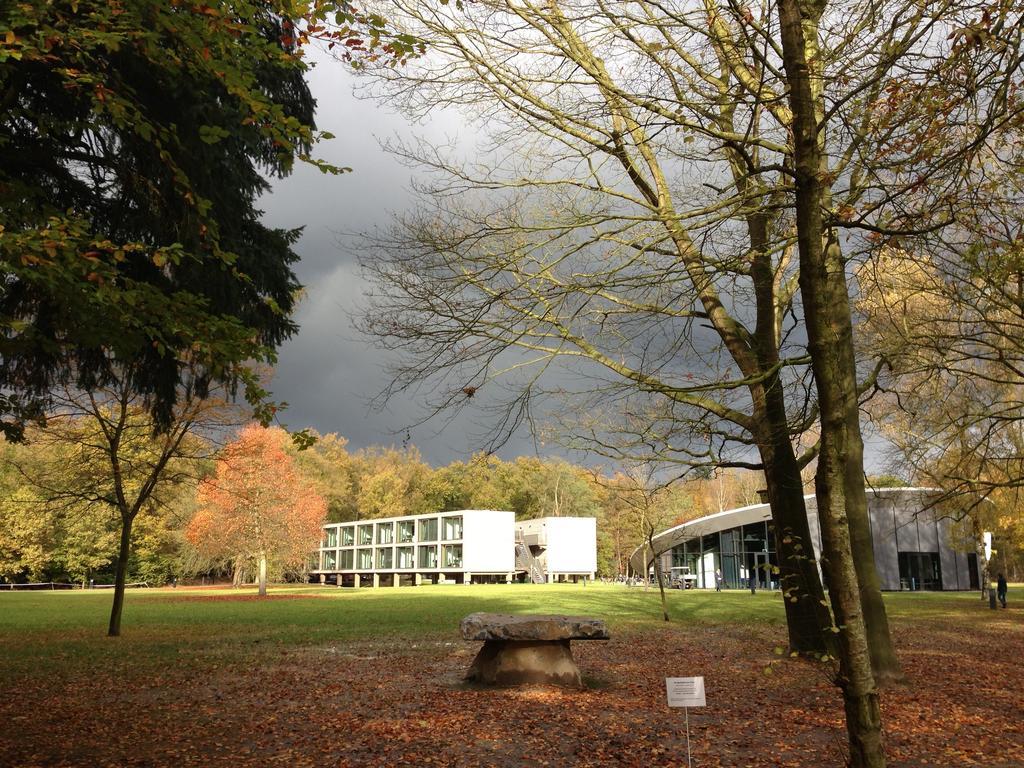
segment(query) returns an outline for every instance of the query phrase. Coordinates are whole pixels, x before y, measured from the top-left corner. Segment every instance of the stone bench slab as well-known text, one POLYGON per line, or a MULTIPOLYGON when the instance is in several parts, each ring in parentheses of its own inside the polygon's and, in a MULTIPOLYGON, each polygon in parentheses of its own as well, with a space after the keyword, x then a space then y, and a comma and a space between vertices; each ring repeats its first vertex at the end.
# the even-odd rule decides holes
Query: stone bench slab
POLYGON ((571 652, 570 640, 606 640, 610 638, 605 623, 600 619, 557 615, 517 615, 486 613, 475 613, 467 616, 461 622, 461 634, 467 641, 480 640, 485 641, 466 675, 467 679, 490 685, 516 685, 537 683, 576 687, 583 687, 582 678, 571 652))
POLYGON ((556 615, 517 615, 480 612, 468 615, 462 621, 460 627, 464 640, 506 641, 606 640, 610 638, 604 620, 587 617, 556 615))

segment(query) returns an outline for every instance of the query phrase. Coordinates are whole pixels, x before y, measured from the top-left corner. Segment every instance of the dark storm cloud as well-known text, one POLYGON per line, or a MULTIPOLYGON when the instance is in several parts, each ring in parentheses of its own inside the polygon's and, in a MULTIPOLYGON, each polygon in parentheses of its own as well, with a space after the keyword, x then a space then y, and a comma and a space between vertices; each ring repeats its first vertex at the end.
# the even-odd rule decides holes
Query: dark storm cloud
MULTIPOLYGON (((281 347, 272 387, 275 398, 290 403, 283 420, 291 428, 310 426, 323 433, 335 431, 348 439, 352 449, 373 445, 401 444, 408 428, 422 416, 421 404, 406 398, 393 401, 384 412, 370 410, 369 402, 387 383, 384 352, 356 332, 351 323, 366 286, 360 275, 350 234, 388 226, 393 214, 411 206, 411 172, 380 148, 377 137, 422 135, 443 142, 463 129, 457 116, 441 113, 432 122, 411 127, 405 118, 371 102, 355 99, 351 94, 353 79, 343 66, 320 55, 309 82, 318 101, 317 127, 337 137, 318 146, 317 155, 335 165, 351 167, 354 172, 338 176, 326 175, 311 167, 300 164, 289 178, 275 181, 273 191, 261 201, 267 223, 284 228, 305 227, 297 248, 302 260, 295 269, 306 290, 295 317, 301 330, 281 347)), ((434 466, 463 458, 483 445, 478 428, 464 415, 440 431, 441 421, 410 430, 410 440, 434 466)), ((505 457, 534 452, 533 441, 525 435, 508 443, 500 453, 505 457)))
POLYGON ((387 223, 392 212, 401 210, 410 204, 409 194, 410 172, 380 148, 377 137, 409 133, 411 129, 405 119, 370 102, 358 100, 351 95, 352 77, 341 64, 327 59, 318 61, 310 76, 310 84, 318 103, 316 119, 319 129, 335 134, 335 138, 318 144, 315 152, 318 157, 338 166, 352 168, 352 172, 338 176, 326 174, 306 164, 298 164, 290 177, 275 181, 272 193, 263 199, 267 220, 277 226, 286 227, 304 226, 304 233, 298 249, 303 257, 298 272, 307 286, 331 273, 340 265, 355 263, 355 255, 339 244, 339 233, 354 232, 387 223))

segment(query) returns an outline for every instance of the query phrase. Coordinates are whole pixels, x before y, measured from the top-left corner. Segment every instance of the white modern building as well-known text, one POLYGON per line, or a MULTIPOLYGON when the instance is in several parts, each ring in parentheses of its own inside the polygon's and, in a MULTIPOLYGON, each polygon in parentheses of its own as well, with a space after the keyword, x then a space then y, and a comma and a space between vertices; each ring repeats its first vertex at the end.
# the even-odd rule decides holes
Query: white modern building
MULTIPOLYGON (((937 492, 926 488, 868 488, 868 503, 874 556, 882 590, 970 590, 980 588, 980 568, 973 541, 965 536, 955 521, 958 516, 955 511, 935 503, 937 492)), ((779 565, 769 504, 757 504, 710 515, 678 525, 659 534, 654 539, 655 550, 660 554, 663 573, 686 578, 699 588, 715 588, 715 569, 720 570, 727 587, 747 587, 752 574, 760 588, 778 588, 770 567, 779 565)), ((805 496, 815 560, 821 556, 821 539, 814 494, 805 496)), ((630 559, 635 572, 643 573, 645 554, 639 549, 630 559)))
POLYGON ((596 518, 572 517, 547 517, 516 522, 516 551, 518 564, 532 581, 576 581, 580 579, 593 579, 597 568, 596 545, 596 518), (537 564, 532 566, 531 560, 537 564))
POLYGON ((325 525, 313 575, 319 580, 344 586, 395 586, 428 583, 462 583, 528 580, 539 582, 593 577, 596 566, 596 520, 592 518, 547 518, 516 523, 514 512, 493 510, 458 510, 447 512, 329 524, 325 525))

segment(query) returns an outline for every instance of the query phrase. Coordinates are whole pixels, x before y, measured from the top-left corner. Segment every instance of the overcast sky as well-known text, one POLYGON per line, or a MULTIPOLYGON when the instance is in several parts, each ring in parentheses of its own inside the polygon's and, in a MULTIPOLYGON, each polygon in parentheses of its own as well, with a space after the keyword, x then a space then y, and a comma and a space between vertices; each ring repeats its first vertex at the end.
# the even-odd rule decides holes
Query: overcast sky
MULTIPOLYGON (((300 163, 291 177, 275 182, 273 191, 261 200, 267 222, 278 227, 306 227, 296 249, 302 258, 295 271, 307 290, 295 316, 301 331, 282 346, 272 388, 275 398, 290 403, 283 420, 289 428, 312 427, 322 433, 335 432, 347 438, 352 450, 372 445, 402 445, 408 428, 410 441, 434 467, 465 458, 484 446, 480 426, 467 416, 446 425, 438 423, 412 427, 422 413, 421 404, 406 399, 391 403, 386 411, 371 410, 369 402, 387 383, 383 352, 357 333, 351 323, 366 286, 359 273, 356 256, 344 235, 388 225, 393 213, 409 206, 412 171, 381 150, 380 139, 421 136, 438 143, 460 142, 460 146, 472 146, 474 132, 454 113, 437 113, 426 123, 411 125, 403 115, 352 95, 354 80, 343 65, 320 55, 309 79, 318 102, 317 127, 337 136, 319 146, 317 155, 337 165, 352 167, 352 173, 332 177, 300 163)), ((525 433, 511 440, 498 453, 504 458, 547 452, 525 433)), ((869 439, 866 462, 872 473, 881 469, 883 445, 876 439, 869 439)))
MULTIPOLYGON (((337 165, 351 167, 354 172, 338 176, 324 175, 314 168, 299 165, 291 177, 275 182, 273 191, 261 201, 267 223, 281 227, 306 226, 297 248, 302 260, 295 269, 307 292, 295 316, 301 331, 282 346, 272 388, 275 398, 290 403, 283 420, 291 428, 310 426, 323 433, 335 432, 349 439, 351 450, 373 445, 402 444, 407 429, 421 413, 416 404, 407 400, 392 403, 386 412, 370 411, 369 402, 387 383, 382 354, 352 328, 350 314, 356 310, 365 286, 359 275, 357 260, 344 235, 387 225, 392 214, 409 205, 411 172, 381 149, 378 140, 398 136, 420 135, 439 141, 472 139, 471 133, 454 114, 437 114, 428 124, 410 125, 405 117, 352 95, 353 77, 338 63, 320 56, 309 80, 318 103, 317 126, 337 137, 320 145, 316 154, 337 165)), ((464 458, 482 446, 478 427, 463 417, 441 430, 441 424, 410 429, 410 440, 434 466, 464 458)), ((524 434, 499 452, 505 458, 536 452, 531 438, 524 434)))

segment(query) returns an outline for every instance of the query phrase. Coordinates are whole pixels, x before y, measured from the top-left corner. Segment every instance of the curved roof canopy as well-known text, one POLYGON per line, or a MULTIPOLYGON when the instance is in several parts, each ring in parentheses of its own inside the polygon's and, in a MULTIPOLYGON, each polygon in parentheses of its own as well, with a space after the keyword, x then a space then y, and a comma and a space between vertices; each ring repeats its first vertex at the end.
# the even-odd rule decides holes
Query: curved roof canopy
MULTIPOLYGON (((701 536, 753 523, 772 519, 770 505, 766 503, 761 503, 716 513, 683 523, 657 534, 653 539, 654 555, 659 555, 678 545, 701 536)), ((901 487, 899 488, 868 488, 868 494, 875 497, 896 495, 933 494, 941 491, 940 489, 920 487, 901 487)), ((647 546, 643 545, 633 552, 630 558, 630 566, 635 573, 645 573, 653 558, 647 546)), ((816 498, 814 494, 806 494, 803 499, 809 510, 816 510, 816 498)))
MULTIPOLYGON (((770 505, 765 503, 752 505, 713 514, 683 523, 658 534, 653 539, 654 555, 659 555, 684 542, 709 534, 753 523, 771 519, 770 505)), ((635 573, 646 573, 644 558, 649 564, 653 558, 647 546, 643 545, 632 553, 629 564, 635 573)), ((813 494, 804 499, 813 498, 813 494)))

